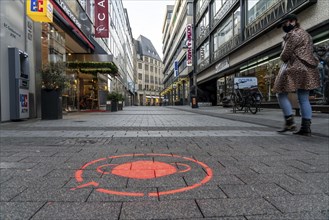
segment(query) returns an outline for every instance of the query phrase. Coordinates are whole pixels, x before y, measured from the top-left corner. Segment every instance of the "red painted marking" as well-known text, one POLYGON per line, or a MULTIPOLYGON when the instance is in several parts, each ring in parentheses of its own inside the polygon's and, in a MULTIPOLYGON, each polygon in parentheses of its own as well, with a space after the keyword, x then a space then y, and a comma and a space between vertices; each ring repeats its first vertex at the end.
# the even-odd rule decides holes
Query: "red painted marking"
MULTIPOLYGON (((111 172, 107 171, 103 171, 103 168, 110 166, 114 166, 117 164, 105 164, 97 167, 96 170, 104 174, 113 174, 124 177, 142 179, 147 179, 160 177, 170 175, 176 173, 181 173, 190 171, 192 169, 189 165, 181 163, 175 163, 179 166, 183 166, 187 169, 179 171, 173 166, 167 163, 155 161, 144 161, 140 160, 142 161, 137 161, 121 164, 113 168, 111 172)), ((213 174, 212 170, 205 164, 195 159, 176 155, 166 154, 155 154, 130 154, 111 156, 107 157, 110 159, 127 157, 131 157, 136 158, 139 156, 146 156, 153 157, 157 156, 162 157, 173 157, 183 159, 194 162, 203 168, 206 172, 207 176, 199 182, 187 187, 164 191, 158 192, 151 192, 146 195, 151 196, 155 196, 172 194, 182 192, 196 188, 208 182, 212 178, 213 174)), ((125 196, 144 196, 144 193, 136 192, 123 192, 106 189, 102 188, 98 188, 97 191, 102 193, 125 196)), ((75 177, 78 182, 82 182, 83 180, 82 176, 84 169, 88 167, 88 166, 107 159, 108 158, 102 158, 97 160, 92 161, 86 164, 80 169, 76 171, 75 177)), ((89 186, 93 186, 98 187, 99 183, 93 181, 88 183, 84 184, 72 189, 73 190, 89 186)))
POLYGON ((85 184, 80 185, 74 188, 71 188, 71 190, 74 190, 90 186, 93 186, 98 187, 99 185, 99 183, 92 181, 90 182, 89 182, 85 184))
POLYGON ((125 177, 139 179, 148 179, 170 175, 176 172, 177 172, 176 168, 169 164, 155 161, 156 162, 150 161, 135 161, 135 162, 123 164, 116 167, 112 170, 112 174, 125 177))
POLYGON ((108 159, 106 158, 101 158, 96 160, 95 160, 85 164, 85 165, 80 168, 83 169, 84 169, 90 165, 95 163, 108 159))
POLYGON ((75 177, 78 182, 82 182, 83 180, 82 176, 83 172, 83 170, 77 170, 75 174, 75 177))
POLYGON ((107 194, 111 194, 123 196, 144 196, 144 193, 127 192, 124 192, 109 190, 101 188, 98 188, 100 189, 96 189, 96 191, 107 194))
POLYGON ((179 165, 187 167, 187 169, 180 171, 179 170, 180 173, 187 172, 191 170, 191 167, 189 165, 180 163, 177 163, 177 165, 179 165))
POLYGON ((104 174, 111 174, 111 172, 107 171, 103 171, 102 168, 110 166, 114 166, 117 164, 106 164, 101 166, 100 166, 96 168, 97 172, 104 174))

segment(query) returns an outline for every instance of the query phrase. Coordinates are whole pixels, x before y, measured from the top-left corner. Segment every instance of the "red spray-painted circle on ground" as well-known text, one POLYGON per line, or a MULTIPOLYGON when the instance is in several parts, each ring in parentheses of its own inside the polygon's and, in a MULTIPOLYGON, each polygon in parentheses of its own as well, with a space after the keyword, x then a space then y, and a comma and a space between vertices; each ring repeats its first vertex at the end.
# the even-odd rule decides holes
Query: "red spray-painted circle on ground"
MULTIPOLYGON (((185 170, 179 171, 172 165, 168 163, 156 161, 148 160, 139 160, 137 161, 129 162, 118 165, 114 164, 107 164, 101 165, 96 168, 97 172, 104 174, 111 174, 123 177, 135 179, 147 179, 158 178, 178 173, 190 171, 192 169, 189 165, 182 163, 175 163, 179 166, 183 166, 187 168, 185 170), (112 169, 108 172, 107 169, 112 169)), ((201 181, 190 186, 165 191, 155 192, 151 192, 146 195, 141 192, 128 192, 116 191, 99 187, 99 183, 93 181, 83 184, 71 189, 74 190, 90 186, 96 187, 96 191, 107 194, 127 196, 148 196, 152 197, 155 196, 172 194, 182 192, 196 188, 208 182, 212 178, 213 174, 212 170, 204 163, 194 159, 177 155, 165 154, 125 154, 127 155, 110 156, 107 158, 101 158, 97 160, 92 161, 86 164, 76 171, 75 176, 78 183, 82 183, 84 181, 82 176, 84 171, 88 166, 111 159, 120 158, 131 157, 138 158, 139 156, 148 157, 169 157, 180 158, 189 161, 191 161, 202 167, 206 172, 207 174, 201 181)))

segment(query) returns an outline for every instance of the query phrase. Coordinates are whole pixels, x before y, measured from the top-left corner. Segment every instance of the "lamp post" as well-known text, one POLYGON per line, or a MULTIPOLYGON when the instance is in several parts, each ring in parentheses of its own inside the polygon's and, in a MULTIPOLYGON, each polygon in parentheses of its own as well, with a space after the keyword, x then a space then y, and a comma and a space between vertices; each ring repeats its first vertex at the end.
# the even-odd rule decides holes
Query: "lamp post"
POLYGON ((174 83, 172 84, 173 88, 173 105, 175 105, 176 93, 176 84, 174 83))

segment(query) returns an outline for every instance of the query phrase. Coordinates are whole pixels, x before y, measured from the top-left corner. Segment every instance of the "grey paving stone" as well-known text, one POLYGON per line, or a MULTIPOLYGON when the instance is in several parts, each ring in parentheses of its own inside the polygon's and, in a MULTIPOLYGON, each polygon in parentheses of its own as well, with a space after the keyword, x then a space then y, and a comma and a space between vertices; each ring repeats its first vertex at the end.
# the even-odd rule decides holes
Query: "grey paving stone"
MULTIPOLYGON (((13 155, 13 156, 26 157, 50 157, 57 154, 60 151, 54 151, 46 150, 48 151, 42 150, 36 150, 34 151, 25 151, 19 152, 13 155)), ((66 154, 65 156, 67 156, 66 154)))
POLYGON ((48 202, 42 209, 35 214, 32 219, 38 219, 43 220, 48 219, 52 219, 56 220, 61 219, 108 219, 110 220, 115 219, 119 219, 119 215, 122 204, 120 203, 89 203, 81 202, 77 203, 67 202, 48 202))
POLYGON ((51 170, 52 172, 53 168, 38 166, 36 166, 32 168, 13 169, 0 169, 0 176, 21 177, 41 177, 47 175, 51 170))
POLYGON ((25 162, 19 161, 21 162, 0 162, 0 169, 4 169, 19 168, 24 168, 26 169, 31 168, 37 165, 37 163, 31 162, 25 162))
POLYGON ((160 187, 158 188, 159 196, 159 200, 161 201, 174 200, 185 200, 190 199, 188 200, 199 199, 208 199, 223 198, 227 198, 225 194, 216 186, 206 186, 202 185, 196 188, 187 190, 188 191, 176 192, 172 193, 169 191, 173 191, 179 189, 183 189, 185 188, 164 187, 160 187), (166 193, 171 193, 169 194, 166 193))
POLYGON ((164 201, 152 202, 154 201, 148 202, 124 202, 123 205, 120 217, 120 219, 171 219, 184 218, 188 219, 189 218, 201 218, 203 217, 198 208, 194 200, 179 200, 177 201, 164 201))
POLYGON ((44 162, 58 164, 66 162, 71 157, 55 157, 39 156, 30 156, 19 162, 24 163, 40 162, 44 162))
POLYGON ((3 220, 9 220, 18 219, 16 220, 23 219, 21 220, 30 219, 44 204, 44 202, 27 202, 23 203, 19 202, 0 202, 1 218, 3 220))
POLYGON ((249 198, 244 198, 242 199, 206 199, 196 200, 201 210, 205 217, 214 217, 237 216, 246 215, 267 214, 275 214, 280 212, 269 203, 263 199, 249 198))
POLYGON ((279 220, 327 220, 329 219, 329 215, 319 212, 300 212, 296 213, 279 214, 273 215, 260 215, 250 216, 246 216, 248 220, 274 220, 272 219, 279 220))
POLYGON ((302 182, 306 184, 310 184, 310 185, 320 189, 324 192, 328 194, 329 192, 329 173, 306 173, 304 174, 300 173, 296 173, 294 174, 289 174, 293 177, 302 182))
POLYGON ((3 162, 18 162, 24 159, 25 158, 27 157, 23 156, 11 156, 9 157, 0 157, 0 161, 3 162))
POLYGON ((143 186, 152 187, 163 187, 170 186, 185 187, 186 185, 185 181, 184 181, 183 177, 177 176, 165 176, 163 177, 151 179, 128 179, 128 183, 127 187, 129 188, 134 187, 145 187, 143 186))
POLYGON ((148 187, 138 188, 120 188, 116 187, 118 188, 104 188, 104 189, 109 191, 98 191, 98 189, 94 189, 87 201, 88 202, 122 202, 143 201, 157 201, 159 200, 158 195, 154 196, 150 196, 149 193, 153 194, 158 192, 157 188, 148 187))
MULTIPOLYGON (((104 188, 120 188, 127 187, 128 179, 112 175, 111 177, 103 176, 102 178, 84 177, 82 182, 79 182, 75 179, 77 178, 71 178, 71 179, 64 187, 70 188, 74 188, 93 181, 94 182, 99 183, 99 186, 97 187, 88 186, 88 187, 95 188, 101 187, 104 188)), ((134 187, 133 185, 132 188, 134 187)))
MULTIPOLYGON (((2 150, 0 152, 0 157, 9 157, 14 155, 20 152, 18 151, 6 151, 4 150, 5 146, 3 146, 1 148, 2 150)), ((3 143, 1 144, 3 145, 3 143)))
POLYGON ((245 185, 220 185, 220 187, 229 198, 259 198, 264 197, 266 198, 274 196, 284 196, 291 195, 291 194, 277 185, 273 183, 270 183, 266 184, 245 185))
POLYGON ((3 202, 8 202, 13 198, 19 194, 27 188, 23 187, 13 187, 7 188, 1 187, 0 190, 0 201, 3 202))
POLYGON ((329 199, 328 195, 324 194, 318 194, 314 195, 294 195, 282 197, 272 197, 268 198, 269 202, 279 209, 284 213, 295 212, 309 211, 318 212, 326 210, 328 210, 329 199))
POLYGON ((276 184, 285 183, 298 183, 301 182, 295 179, 285 174, 252 174, 254 175, 246 174, 237 174, 236 176, 244 182, 251 185, 255 184, 272 183, 278 183, 276 184))
MULTIPOLYGON (((292 194, 296 195, 301 194, 299 195, 306 194, 317 194, 326 193, 326 190, 320 189, 322 188, 316 185, 317 184, 309 183, 280 183, 279 185, 284 189, 291 193, 292 194)), ((323 184, 325 184, 324 182, 323 184)))
POLYGON ((35 177, 14 177, 0 185, 1 188, 20 187, 25 187, 34 188, 39 187, 37 188, 47 187, 60 188, 64 186, 70 179, 70 178, 61 177, 55 178, 35 177))
POLYGON ((87 188, 80 189, 76 190, 72 190, 67 188, 55 188, 50 187, 46 188, 29 188, 14 198, 12 201, 19 202, 27 202, 54 201, 63 202, 61 201, 70 202, 82 202, 86 201, 92 190, 93 189, 87 188))
MULTIPOLYGON (((211 185, 216 185, 238 184, 246 184, 234 175, 217 175, 215 176, 214 176, 205 184, 206 186, 211 185)), ((188 185, 193 185, 198 182, 202 180, 205 177, 200 177, 192 176, 190 177, 184 177, 185 180, 188 185)))
MULTIPOLYGON (((55 169, 57 170, 53 170, 43 177, 51 178, 66 177, 64 178, 74 177, 77 170, 71 169, 55 169)), ((95 170, 84 170, 83 175, 84 177, 97 178, 101 177, 102 173, 100 173, 95 170)))

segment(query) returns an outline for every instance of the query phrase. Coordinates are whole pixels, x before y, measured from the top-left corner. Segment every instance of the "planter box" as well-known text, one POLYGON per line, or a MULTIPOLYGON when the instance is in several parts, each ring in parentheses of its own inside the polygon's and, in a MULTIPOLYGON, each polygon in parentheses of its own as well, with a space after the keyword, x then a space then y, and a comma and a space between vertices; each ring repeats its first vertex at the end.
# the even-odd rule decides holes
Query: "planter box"
POLYGON ((63 118, 62 107, 62 100, 61 91, 57 90, 49 90, 43 89, 41 92, 41 119, 44 120, 54 120, 61 119, 63 118))

